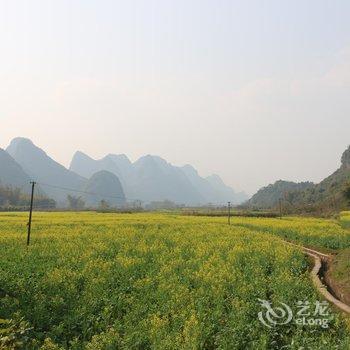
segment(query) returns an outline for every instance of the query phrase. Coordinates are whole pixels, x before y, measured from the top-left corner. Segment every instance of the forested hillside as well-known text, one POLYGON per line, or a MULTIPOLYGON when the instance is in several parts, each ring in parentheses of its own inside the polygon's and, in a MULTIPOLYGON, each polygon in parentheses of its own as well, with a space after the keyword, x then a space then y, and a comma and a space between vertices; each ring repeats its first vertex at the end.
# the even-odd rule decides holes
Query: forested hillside
POLYGON ((317 210, 324 211, 335 211, 349 207, 350 187, 350 146, 342 154, 340 167, 332 174, 319 183, 315 184, 308 182, 297 183, 284 181, 280 180, 261 189, 246 203, 246 206, 257 208, 272 208, 277 207, 280 199, 282 200, 284 209, 288 211, 313 211, 317 210))

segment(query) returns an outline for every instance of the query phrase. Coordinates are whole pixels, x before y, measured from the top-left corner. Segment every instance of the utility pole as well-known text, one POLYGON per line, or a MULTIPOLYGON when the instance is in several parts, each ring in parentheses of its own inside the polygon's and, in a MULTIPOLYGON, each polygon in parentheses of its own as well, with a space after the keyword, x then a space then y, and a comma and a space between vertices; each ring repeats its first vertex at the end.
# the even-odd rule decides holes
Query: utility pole
POLYGON ((34 190, 36 182, 32 181, 29 183, 32 185, 31 188, 31 196, 30 207, 29 218, 28 225, 27 242, 27 246, 29 246, 30 240, 31 227, 32 217, 33 204, 34 196, 34 190))
POLYGON ((282 201, 280 197, 279 199, 279 205, 280 219, 282 218, 282 201))
POLYGON ((228 225, 230 225, 230 215, 231 203, 229 200, 228 205, 228 225))

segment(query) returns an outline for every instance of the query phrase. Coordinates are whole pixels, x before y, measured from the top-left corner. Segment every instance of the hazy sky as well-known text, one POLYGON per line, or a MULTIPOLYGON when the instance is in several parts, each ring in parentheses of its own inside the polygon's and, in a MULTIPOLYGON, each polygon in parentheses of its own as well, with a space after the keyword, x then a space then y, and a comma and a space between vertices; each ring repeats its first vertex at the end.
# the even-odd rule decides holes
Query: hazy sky
POLYGON ((0 0, 0 146, 5 147, 14 136, 28 137, 67 167, 74 152, 79 149, 96 158, 109 153, 126 153, 133 161, 143 154, 157 154, 176 165, 193 164, 203 176, 215 172, 236 189, 252 193, 258 188, 278 179, 319 181, 338 167, 341 153, 350 143, 350 0, 328 0, 258 0, 254 1, 194 0, 123 1, 111 0, 0 0))

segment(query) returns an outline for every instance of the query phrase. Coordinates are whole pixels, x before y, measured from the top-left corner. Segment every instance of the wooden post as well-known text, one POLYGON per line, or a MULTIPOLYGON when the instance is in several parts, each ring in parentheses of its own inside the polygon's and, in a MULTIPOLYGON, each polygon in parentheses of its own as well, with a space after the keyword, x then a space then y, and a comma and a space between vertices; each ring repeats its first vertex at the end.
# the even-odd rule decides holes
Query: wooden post
POLYGON ((230 225, 230 213, 231 203, 229 200, 228 205, 228 225, 230 225))
POLYGON ((27 246, 29 246, 30 240, 31 227, 32 217, 33 204, 34 196, 34 190, 36 182, 32 181, 33 182, 30 182, 32 186, 31 189, 31 196, 30 207, 29 218, 28 225, 27 242, 27 246))
POLYGON ((279 199, 279 206, 280 218, 282 218, 282 201, 280 197, 279 199))

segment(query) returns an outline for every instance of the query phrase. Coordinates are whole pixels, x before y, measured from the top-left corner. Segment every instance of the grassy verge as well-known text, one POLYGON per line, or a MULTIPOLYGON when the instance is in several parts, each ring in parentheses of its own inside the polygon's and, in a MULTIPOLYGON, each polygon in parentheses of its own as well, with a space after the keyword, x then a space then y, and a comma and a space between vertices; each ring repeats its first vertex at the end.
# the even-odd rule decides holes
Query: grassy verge
POLYGON ((342 227, 346 229, 350 229, 350 211, 345 211, 347 212, 342 212, 340 216, 340 223, 342 227))
POLYGON ((334 257, 331 263, 327 272, 327 277, 328 281, 332 288, 335 294, 345 303, 350 304, 350 273, 349 275, 350 267, 350 248, 341 251, 334 257))

